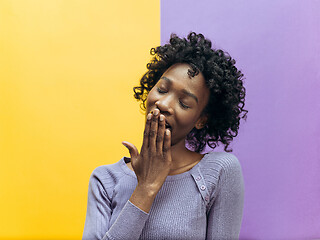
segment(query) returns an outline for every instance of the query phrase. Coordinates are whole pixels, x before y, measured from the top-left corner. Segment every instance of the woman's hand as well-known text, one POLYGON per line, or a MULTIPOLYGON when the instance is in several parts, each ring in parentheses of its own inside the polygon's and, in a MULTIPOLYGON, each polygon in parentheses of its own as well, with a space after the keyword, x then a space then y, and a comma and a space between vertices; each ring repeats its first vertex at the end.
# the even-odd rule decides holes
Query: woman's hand
POLYGON ((154 198, 161 188, 170 170, 172 162, 171 153, 171 131, 165 128, 165 116, 160 113, 159 109, 155 109, 152 114, 150 112, 147 116, 146 124, 144 132, 143 143, 141 148, 140 155, 137 149, 133 144, 126 142, 122 142, 129 150, 131 157, 131 163, 138 180, 138 184, 130 199, 130 201, 138 207, 146 212, 150 210, 154 198))

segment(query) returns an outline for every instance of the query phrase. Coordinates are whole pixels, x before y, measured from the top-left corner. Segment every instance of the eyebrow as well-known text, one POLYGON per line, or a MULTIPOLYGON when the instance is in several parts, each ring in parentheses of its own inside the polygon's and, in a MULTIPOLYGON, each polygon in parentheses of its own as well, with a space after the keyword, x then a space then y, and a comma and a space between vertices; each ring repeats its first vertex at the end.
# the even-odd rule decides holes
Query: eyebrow
MULTIPOLYGON (((194 94, 190 92, 185 89, 183 89, 182 92, 186 95, 192 97, 198 104, 198 99, 194 94)), ((172 80, 164 76, 160 78, 170 83, 171 85, 172 81, 172 80)))

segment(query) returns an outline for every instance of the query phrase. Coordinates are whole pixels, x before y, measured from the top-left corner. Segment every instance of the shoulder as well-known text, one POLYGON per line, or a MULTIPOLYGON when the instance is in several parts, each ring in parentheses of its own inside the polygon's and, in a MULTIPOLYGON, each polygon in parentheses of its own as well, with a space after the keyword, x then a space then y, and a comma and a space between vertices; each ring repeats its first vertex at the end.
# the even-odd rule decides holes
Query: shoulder
POLYGON ((219 174, 233 172, 241 171, 241 166, 239 161, 237 157, 234 155, 230 153, 222 152, 210 152, 204 156, 203 163, 201 166, 206 173, 207 171, 207 175, 214 172, 212 171, 219 172, 219 174))
POLYGON ((92 172, 90 176, 89 184, 100 185, 106 190, 111 189, 113 189, 116 184, 120 181, 120 179, 126 175, 122 168, 122 164, 125 164, 122 158, 121 160, 113 164, 106 165, 102 165, 95 168, 92 172))
POLYGON ((236 183, 242 185, 243 179, 241 166, 239 161, 237 157, 231 153, 223 152, 210 152, 204 156, 203 161, 201 161, 200 168, 204 178, 211 189, 215 189, 214 192, 219 188, 236 183))

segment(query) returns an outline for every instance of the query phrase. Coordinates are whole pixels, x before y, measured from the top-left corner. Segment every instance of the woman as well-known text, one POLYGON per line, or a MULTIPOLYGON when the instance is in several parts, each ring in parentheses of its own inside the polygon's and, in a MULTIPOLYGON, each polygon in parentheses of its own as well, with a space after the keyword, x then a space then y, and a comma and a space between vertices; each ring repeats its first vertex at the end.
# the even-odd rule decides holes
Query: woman
POLYGON ((238 132, 240 119, 246 117, 247 112, 244 108, 245 90, 242 79, 243 75, 235 66, 235 61, 224 51, 211 49, 211 42, 200 34, 190 33, 186 40, 172 34, 169 44, 152 49, 151 54, 155 56, 147 66, 148 70, 140 81, 140 86, 134 88, 135 98, 142 101, 142 106, 146 111, 146 121, 142 145, 140 153, 132 143, 123 142, 130 152, 131 158, 122 158, 118 163, 97 167, 90 177, 86 220, 82 239, 185 239, 238 239, 242 219, 243 199, 243 179, 240 165, 236 157, 228 152, 228 146, 238 132), (220 141, 225 145, 225 152, 215 152, 201 154, 206 145, 214 149, 220 141), (186 149, 186 142, 192 150, 186 149))

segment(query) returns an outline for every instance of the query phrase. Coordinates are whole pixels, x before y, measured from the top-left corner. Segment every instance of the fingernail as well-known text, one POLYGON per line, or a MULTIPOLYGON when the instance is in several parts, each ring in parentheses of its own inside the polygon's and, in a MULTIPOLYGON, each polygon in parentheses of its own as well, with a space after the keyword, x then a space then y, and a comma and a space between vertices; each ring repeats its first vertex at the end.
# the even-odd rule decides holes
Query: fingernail
POLYGON ((163 121, 164 119, 164 115, 161 114, 160 117, 160 121, 163 121))
POLYGON ((152 114, 149 113, 147 116, 147 120, 150 120, 152 118, 152 114))
POLYGON ((169 136, 170 134, 170 130, 168 129, 166 129, 166 135, 169 136))
POLYGON ((159 113, 159 110, 157 109, 156 108, 153 112, 156 117, 159 113))

